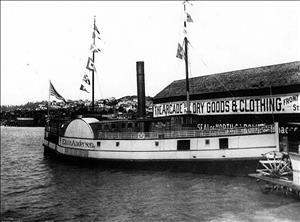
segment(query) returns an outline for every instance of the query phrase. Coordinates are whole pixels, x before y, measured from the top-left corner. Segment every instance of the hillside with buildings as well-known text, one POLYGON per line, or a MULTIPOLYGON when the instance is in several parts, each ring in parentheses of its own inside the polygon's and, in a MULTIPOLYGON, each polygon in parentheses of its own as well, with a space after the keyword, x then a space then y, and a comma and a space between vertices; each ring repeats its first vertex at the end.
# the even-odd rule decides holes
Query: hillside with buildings
MULTIPOLYGON (((33 126, 44 126, 46 122, 46 118, 49 111, 50 116, 58 116, 65 117, 75 115, 80 115, 88 113, 92 113, 91 106, 90 107, 91 101, 87 100, 67 100, 66 103, 59 101, 52 101, 50 104, 48 109, 48 101, 36 102, 29 102, 23 105, 1 106, 1 125, 16 126, 28 125, 33 126)), ((134 118, 136 114, 137 110, 137 96, 125 96, 118 99, 112 97, 105 99, 95 100, 94 114, 96 113, 97 116, 103 118, 114 118, 118 119, 129 118, 134 118)), ((146 112, 147 116, 152 116, 153 97, 146 97, 146 112)))

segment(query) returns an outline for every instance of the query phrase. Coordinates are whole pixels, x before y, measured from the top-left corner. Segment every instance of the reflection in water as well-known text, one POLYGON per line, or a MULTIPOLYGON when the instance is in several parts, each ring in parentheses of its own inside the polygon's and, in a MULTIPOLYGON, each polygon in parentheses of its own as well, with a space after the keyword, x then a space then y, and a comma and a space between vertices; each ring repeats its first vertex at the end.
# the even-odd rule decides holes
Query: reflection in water
POLYGON ((274 194, 262 194, 253 179, 245 177, 233 177, 206 175, 187 173, 162 172, 131 170, 109 170, 94 166, 90 166, 73 163, 66 163, 52 158, 44 157, 42 144, 43 136, 43 128, 27 128, 1 127, 1 219, 12 220, 20 219, 41 221, 46 220, 67 220, 72 221, 76 220, 109 221, 278 221, 282 220, 289 221, 300 221, 299 211, 300 204, 297 200, 274 194))

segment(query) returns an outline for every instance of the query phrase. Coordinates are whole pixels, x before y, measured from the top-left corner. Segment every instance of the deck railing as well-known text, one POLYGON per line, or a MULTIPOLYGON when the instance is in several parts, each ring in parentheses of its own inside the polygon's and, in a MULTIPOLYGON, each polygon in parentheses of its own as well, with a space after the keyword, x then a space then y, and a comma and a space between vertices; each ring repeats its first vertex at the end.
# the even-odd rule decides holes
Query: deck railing
POLYGON ((224 136, 244 135, 257 134, 266 134, 275 133, 275 129, 274 125, 263 125, 265 126, 247 127, 243 127, 223 129, 219 129, 197 130, 187 130, 173 131, 151 132, 108 132, 98 131, 98 135, 96 135, 96 139, 161 139, 166 138, 164 139, 179 138, 192 138, 201 137, 224 136))

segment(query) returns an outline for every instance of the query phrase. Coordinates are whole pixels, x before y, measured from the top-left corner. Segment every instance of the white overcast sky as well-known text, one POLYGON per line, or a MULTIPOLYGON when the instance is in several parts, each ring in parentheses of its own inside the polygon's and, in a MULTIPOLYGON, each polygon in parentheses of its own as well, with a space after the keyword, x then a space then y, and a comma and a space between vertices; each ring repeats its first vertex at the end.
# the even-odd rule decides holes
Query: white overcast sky
MULTIPOLYGON (((79 91, 88 58, 91 54, 89 50, 92 38, 93 19, 96 15, 96 22, 101 34, 102 39, 97 45, 101 48, 102 52, 96 55, 96 65, 98 72, 95 82, 96 88, 95 99, 136 95, 136 61, 145 61, 146 95, 154 96, 174 80, 185 79, 184 62, 176 57, 177 43, 183 41, 183 4, 179 1, 106 1, 73 1, 34 1, 30 2, 22 1, 1 1, 1 105, 14 104, 23 104, 37 101, 48 100, 49 79, 57 90, 66 99, 90 99, 92 95, 79 91)), ((300 61, 300 2, 270 1, 263 2, 255 1, 240 2, 236 1, 214 1, 210 2, 199 1, 193 2, 193 6, 188 6, 188 11, 195 22, 188 24, 188 33, 191 44, 190 51, 190 59, 191 77, 255 67, 295 61, 300 61)))

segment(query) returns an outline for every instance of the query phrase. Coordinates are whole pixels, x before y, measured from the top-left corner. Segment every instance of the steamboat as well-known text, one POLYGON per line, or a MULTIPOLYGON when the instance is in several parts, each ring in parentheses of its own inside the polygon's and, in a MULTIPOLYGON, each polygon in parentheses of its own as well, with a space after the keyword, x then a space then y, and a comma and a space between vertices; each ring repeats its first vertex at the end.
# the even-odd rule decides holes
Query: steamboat
MULTIPOLYGON (((164 170, 168 169, 201 173, 211 173, 237 175, 245 175, 255 171, 258 161, 263 158, 262 154, 274 151, 279 151, 279 135, 277 123, 243 127, 207 129, 199 129, 196 115, 192 114, 189 91, 188 54, 188 39, 185 35, 182 46, 178 47, 177 56, 185 61, 186 83, 186 101, 184 106, 171 108, 176 111, 176 115, 152 117, 146 116, 145 101, 144 61, 136 61, 138 107, 136 119, 116 119, 106 120, 87 114, 70 119, 54 118, 49 121, 45 128, 43 147, 45 154, 49 154, 77 161, 77 163, 85 162, 89 163, 96 162, 105 167, 128 169, 132 168, 156 170, 164 170)), ((186 11, 186 2, 184 2, 184 11, 187 17, 184 23, 184 29, 191 16, 186 11)), ((92 107, 94 110, 94 81, 92 81, 92 107)), ((98 31, 94 21, 93 37, 95 42, 95 35, 98 31)), ((93 80, 95 69, 91 68, 93 80)), ((94 64, 95 56, 94 50, 92 64, 94 64)))

